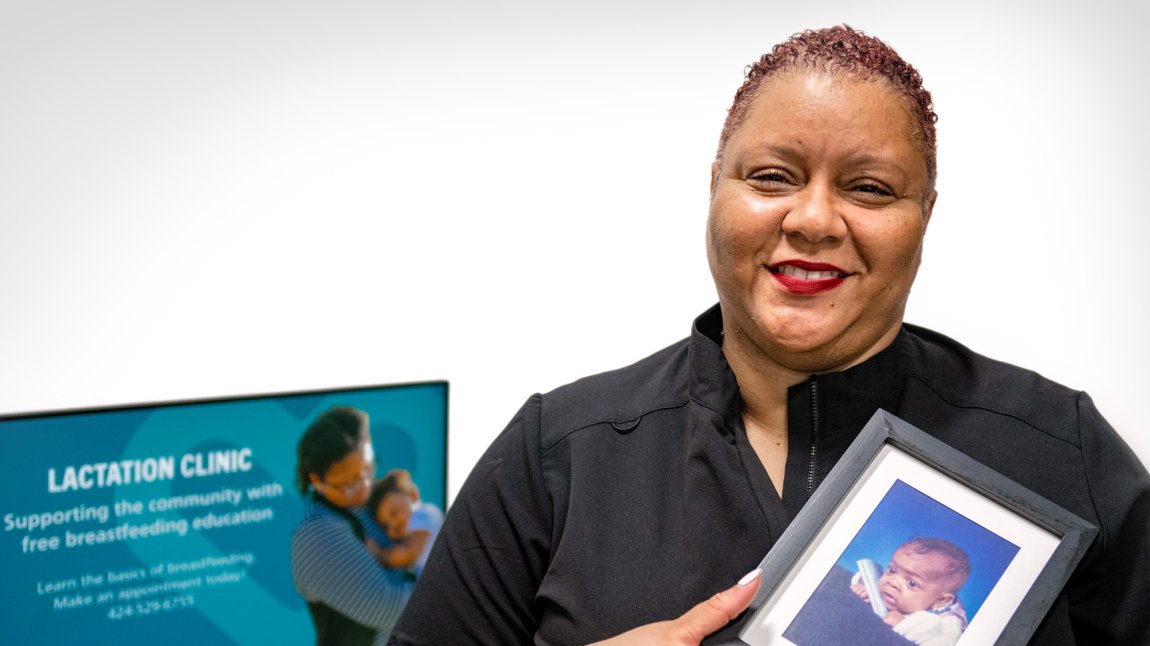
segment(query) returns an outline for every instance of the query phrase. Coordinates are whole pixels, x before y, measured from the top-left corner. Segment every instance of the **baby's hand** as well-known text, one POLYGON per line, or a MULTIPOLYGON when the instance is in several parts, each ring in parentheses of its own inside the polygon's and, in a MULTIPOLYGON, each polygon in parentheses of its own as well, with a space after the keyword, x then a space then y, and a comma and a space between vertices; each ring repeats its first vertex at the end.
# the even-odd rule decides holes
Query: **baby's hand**
POLYGON ((855 593, 859 598, 865 601, 869 601, 869 596, 867 593, 865 585, 861 582, 851 583, 851 591, 855 593))
POLYGON ((903 620, 905 616, 900 612, 896 610, 889 610, 884 617, 884 622, 888 625, 893 627, 903 620))

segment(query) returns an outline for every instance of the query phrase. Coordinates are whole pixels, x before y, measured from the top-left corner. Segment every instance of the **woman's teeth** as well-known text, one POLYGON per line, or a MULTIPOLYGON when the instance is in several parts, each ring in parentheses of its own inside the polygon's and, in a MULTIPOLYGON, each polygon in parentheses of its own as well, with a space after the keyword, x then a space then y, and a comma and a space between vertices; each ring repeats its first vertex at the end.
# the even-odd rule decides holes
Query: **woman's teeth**
POLYGON ((789 265, 783 265, 778 268, 778 272, 802 280, 817 280, 841 277, 839 273, 834 271, 808 271, 789 265))

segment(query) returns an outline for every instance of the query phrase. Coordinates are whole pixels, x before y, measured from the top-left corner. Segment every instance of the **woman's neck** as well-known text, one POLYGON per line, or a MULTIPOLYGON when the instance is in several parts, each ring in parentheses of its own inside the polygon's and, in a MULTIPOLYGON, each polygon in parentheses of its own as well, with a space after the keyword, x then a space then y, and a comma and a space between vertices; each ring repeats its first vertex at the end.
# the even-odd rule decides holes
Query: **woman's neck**
POLYGON ((743 404, 742 415, 749 442, 766 470, 781 498, 788 450, 787 395, 789 387, 805 380, 809 375, 791 370, 771 361, 759 352, 750 352, 738 342, 731 343, 729 338, 724 338, 723 352, 736 378, 743 404))
POLYGON ((786 423, 787 391, 790 387, 806 380, 810 375, 785 366, 771 358, 748 339, 740 337, 737 331, 723 336, 722 348, 724 355, 736 378, 744 405, 744 415, 749 415, 756 419, 785 427, 786 423))

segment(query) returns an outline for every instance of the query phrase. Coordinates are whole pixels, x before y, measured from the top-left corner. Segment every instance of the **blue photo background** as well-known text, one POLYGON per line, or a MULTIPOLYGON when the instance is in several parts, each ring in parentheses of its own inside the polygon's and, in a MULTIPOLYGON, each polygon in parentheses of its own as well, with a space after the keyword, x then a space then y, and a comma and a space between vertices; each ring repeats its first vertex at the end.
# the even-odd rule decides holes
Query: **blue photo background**
POLYGON ((0 602, 6 610, 4 643, 96 643, 311 644, 316 639, 306 605, 296 592, 291 579, 290 540, 306 504, 295 488, 295 441, 318 414, 335 405, 353 406, 369 414, 379 476, 394 467, 409 469, 425 500, 446 507, 447 383, 433 382, 3 418, 0 422, 0 475, 4 496, 0 509, 0 602), (63 487, 67 467, 158 457, 175 456, 177 477, 86 489, 63 487), (125 524, 144 526, 157 522, 186 524, 187 532, 67 546, 66 534, 101 533, 125 524), (246 470, 181 478, 181 456, 242 451, 250 456, 246 470), (117 504, 142 506, 139 513, 67 520, 44 528, 29 528, 27 518, 47 513, 116 508, 117 504), (222 492, 239 492, 240 502, 151 511, 148 504, 222 492), (196 530, 190 524, 207 516, 235 518, 246 512, 246 522, 196 530), (193 589, 178 588, 194 577, 200 581, 193 589), (191 568, 172 573, 168 564, 191 568), (59 542, 54 549, 46 545, 53 536, 59 542))
POLYGON ((1019 550, 1017 546, 900 480, 896 481, 844 551, 837 564, 851 572, 857 571, 857 561, 864 558, 872 559, 884 567, 888 564, 896 549, 914 536, 940 537, 949 541, 966 551, 971 564, 971 574, 958 595, 965 607, 968 619, 972 619, 1019 550))

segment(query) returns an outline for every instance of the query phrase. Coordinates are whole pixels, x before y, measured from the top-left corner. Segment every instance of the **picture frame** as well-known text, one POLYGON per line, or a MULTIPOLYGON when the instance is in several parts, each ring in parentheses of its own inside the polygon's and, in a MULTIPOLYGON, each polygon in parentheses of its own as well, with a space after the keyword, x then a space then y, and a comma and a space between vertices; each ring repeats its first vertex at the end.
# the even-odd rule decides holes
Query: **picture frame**
POLYGON ((885 410, 878 410, 760 565, 762 583, 734 644, 773 645, 916 643, 912 630, 919 620, 958 631, 949 641, 958 644, 1026 644, 1098 532, 1091 524, 971 458, 885 410), (936 596, 926 613, 950 618, 944 623, 920 612, 904 591, 915 586, 900 579, 911 571, 927 574, 936 596), (868 577, 873 595, 894 606, 888 610, 883 602, 871 605, 871 595, 854 591, 851 585, 865 591, 868 577), (955 556, 931 550, 941 537, 941 543, 958 549, 955 556), (864 560, 877 560, 880 569, 863 572, 874 565, 864 560), (878 576, 891 580, 876 588, 878 576), (858 575, 851 572, 856 561, 859 565, 858 575))

